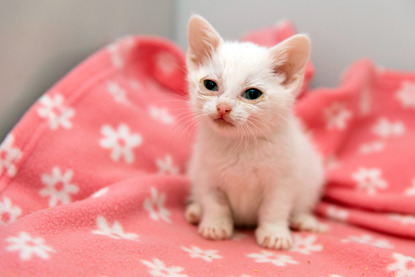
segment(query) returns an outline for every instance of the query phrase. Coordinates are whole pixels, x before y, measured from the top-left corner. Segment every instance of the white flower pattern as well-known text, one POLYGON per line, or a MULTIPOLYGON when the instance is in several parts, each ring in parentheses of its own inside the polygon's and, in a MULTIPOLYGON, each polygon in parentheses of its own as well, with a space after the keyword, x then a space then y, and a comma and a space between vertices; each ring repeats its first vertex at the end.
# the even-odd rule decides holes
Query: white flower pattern
POLYGON ((385 146, 383 142, 381 141, 374 141, 374 142, 362 144, 360 148, 359 149, 360 154, 366 155, 380 152, 384 149, 385 146))
POLYGON ((415 110, 415 81, 403 81, 398 91, 396 91, 395 96, 398 101, 399 101, 403 108, 415 110))
POLYGON ((64 97, 60 94, 56 94, 52 96, 46 94, 39 99, 40 106, 37 111, 38 115, 43 118, 47 119, 49 124, 50 129, 55 130, 59 129, 61 127, 68 129, 72 128, 72 122, 69 120, 75 115, 75 111, 71 108, 64 105, 64 97))
POLYGON ((404 225, 415 225, 415 216, 413 215, 392 214, 394 213, 388 215, 391 220, 397 221, 404 225))
POLYGON ((265 250, 264 250, 259 253, 252 253, 247 255, 248 257, 253 259, 257 263, 271 263, 276 266, 283 267, 287 265, 288 264, 298 264, 298 262, 294 260, 293 260, 291 256, 282 254, 278 254, 278 253, 265 250))
POLYGON ((160 158, 156 159, 156 164, 158 168, 159 169, 158 174, 162 175, 166 175, 168 174, 173 175, 177 175, 179 172, 179 168, 173 164, 173 160, 171 156, 170 155, 166 155, 164 158, 160 158))
POLYGON ((110 56, 113 66, 117 68, 123 68, 125 63, 124 59, 127 54, 133 47, 135 42, 133 37, 125 37, 107 46, 107 50, 110 56))
POLYGON ((163 124, 167 125, 171 124, 175 122, 175 119, 166 108, 162 108, 155 106, 152 105, 148 107, 148 111, 151 117, 157 121, 163 124))
POLYGON ((382 171, 377 168, 369 168, 361 167, 356 171, 352 174, 352 178, 357 185, 357 189, 366 191, 367 195, 374 195, 378 193, 378 190, 383 190, 388 188, 388 183, 382 177, 382 171))
POLYGON ((385 239, 377 239, 367 234, 363 234, 359 236, 350 236, 346 239, 342 240, 342 242, 355 242, 368 245, 374 246, 380 248, 391 249, 395 247, 387 240, 385 239))
POLYGON ((295 234, 297 235, 293 235, 293 246, 290 250, 290 251, 295 252, 302 253, 300 254, 309 255, 313 253, 311 252, 319 252, 323 250, 323 245, 319 244, 316 244, 317 236, 313 235, 310 235, 306 236, 295 234))
POLYGON ((195 258, 200 258, 207 262, 211 262, 215 259, 220 259, 223 257, 217 253, 219 251, 215 250, 204 250, 196 246, 192 246, 191 248, 182 247, 182 249, 190 255, 190 257, 195 258))
POLYGON ((397 121, 393 122, 387 119, 387 118, 382 117, 377 120, 377 122, 373 125, 372 130, 372 132, 376 135, 382 138, 396 137, 399 136, 403 135, 405 132, 405 126, 402 121, 397 121))
POLYGON ((166 195, 163 193, 159 193, 155 187, 151 187, 151 196, 145 199, 143 205, 144 209, 148 211, 149 213, 150 218, 156 221, 162 220, 169 223, 171 222, 170 218, 170 213, 164 206, 166 199, 166 195))
POLYGON ((22 212, 20 208, 17 206, 12 204, 11 200, 9 198, 5 197, 4 196, 3 201, 0 201, 0 225, 4 225, 12 223, 20 216, 22 212))
POLYGON ((117 221, 113 221, 115 222, 110 226, 104 216, 98 216, 96 221, 98 229, 92 231, 93 234, 102 235, 115 239, 121 239, 132 240, 137 241, 139 236, 137 234, 133 233, 128 233, 124 232, 122 225, 117 221))
POLYGON ((123 58, 119 52, 117 43, 114 43, 107 46, 108 54, 109 52, 110 56, 113 66, 117 68, 122 68, 124 64, 123 58))
POLYGON ((29 234, 25 232, 19 232, 18 236, 12 236, 5 239, 10 244, 6 249, 7 251, 14 252, 16 251, 19 252, 19 256, 22 261, 26 261, 31 260, 34 255, 42 259, 49 259, 50 257, 49 253, 56 251, 46 244, 44 239, 40 237, 33 237, 29 234))
POLYGON ((49 207, 56 207, 59 203, 63 204, 67 204, 71 202, 71 198, 70 194, 75 194, 79 192, 79 187, 70 183, 73 176, 73 170, 67 170, 66 172, 62 172, 60 168, 56 166, 52 170, 51 175, 47 174, 43 174, 41 177, 41 181, 46 186, 38 192, 43 197, 49 197, 49 207))
POLYGON ((112 96, 115 102, 125 104, 129 104, 129 102, 127 96, 127 91, 120 86, 117 82, 112 81, 108 81, 107 84, 107 89, 108 93, 112 96))
POLYGON ((329 206, 326 211, 326 213, 327 217, 333 219, 344 222, 348 220, 349 214, 347 210, 333 206, 329 206))
POLYGON ((152 261, 142 260, 141 261, 143 264, 149 268, 149 272, 152 276, 157 277, 186 277, 189 276, 181 272, 185 269, 181 267, 176 266, 168 267, 161 261, 158 259, 153 259, 152 261))
POLYGON ((4 173, 11 177, 15 176, 17 172, 17 168, 15 164, 22 156, 22 153, 20 149, 15 146, 14 145, 14 136, 11 134, 6 137, 4 141, 0 146, 0 176, 4 173))
POLYGON ((324 110, 324 117, 327 131, 328 130, 336 129, 338 130, 342 130, 346 128, 347 122, 352 116, 352 115, 351 111, 346 108, 346 104, 342 102, 335 102, 325 109, 324 110))
POLYGON ((104 125, 101 129, 101 133, 104 137, 100 139, 99 143, 102 148, 111 150, 110 158, 115 162, 121 161, 119 160, 124 157, 124 161, 128 164, 132 164, 135 160, 135 156, 133 150, 134 149, 142 144, 142 137, 137 133, 131 133, 130 128, 125 124, 120 124, 117 129, 113 129, 110 125, 104 125))
POLYGON ((387 270, 395 273, 395 277, 411 277, 415 276, 415 258, 401 254, 402 253, 393 253, 392 257, 396 260, 395 261, 394 263, 388 265, 387 270))

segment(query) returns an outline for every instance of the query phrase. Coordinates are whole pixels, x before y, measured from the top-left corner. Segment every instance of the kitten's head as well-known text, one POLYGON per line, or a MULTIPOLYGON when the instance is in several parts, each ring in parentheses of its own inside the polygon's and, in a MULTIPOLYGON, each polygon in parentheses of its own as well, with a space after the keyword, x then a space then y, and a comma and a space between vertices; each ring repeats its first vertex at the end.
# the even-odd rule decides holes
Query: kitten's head
POLYGON ((212 26, 200 16, 192 16, 189 23, 188 32, 188 47, 187 60, 190 100, 192 107, 200 119, 201 124, 207 124, 220 133, 229 136, 265 136, 283 124, 285 119, 292 114, 292 107, 297 94, 301 88, 306 64, 308 60, 310 51, 310 45, 308 37, 304 35, 296 35, 271 48, 264 48, 251 43, 243 42, 225 42, 212 26))

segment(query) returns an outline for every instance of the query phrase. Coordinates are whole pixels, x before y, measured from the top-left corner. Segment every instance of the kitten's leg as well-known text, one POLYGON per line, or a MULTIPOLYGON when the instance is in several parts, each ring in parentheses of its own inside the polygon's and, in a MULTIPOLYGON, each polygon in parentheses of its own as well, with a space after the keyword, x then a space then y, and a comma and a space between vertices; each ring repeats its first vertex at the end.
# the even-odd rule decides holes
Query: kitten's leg
MULTIPOLYGON (((312 209, 313 210, 320 197, 320 188, 314 185, 314 189, 310 189, 302 191, 298 196, 290 218, 290 226, 294 229, 302 231, 323 232, 328 231, 328 226, 319 222, 312 213, 312 209)), ((308 186, 309 188, 313 188, 313 186, 308 186)))
POLYGON ((201 221, 199 225, 199 233, 204 237, 208 239, 218 240, 222 239, 226 239, 231 237, 233 233, 233 227, 232 214, 226 197, 222 191, 216 190, 211 192, 204 195, 202 199, 202 208, 203 212, 201 221))
POLYGON ((293 189, 289 186, 292 181, 287 180, 282 183, 279 179, 278 189, 274 188, 270 191, 266 191, 264 199, 259 212, 259 219, 258 226, 255 233, 258 244, 264 247, 281 250, 290 248, 292 245, 292 239, 289 228, 288 221, 293 201, 293 189))
POLYGON ((200 221, 202 214, 202 210, 200 204, 195 201, 194 201, 187 204, 185 213, 185 217, 188 222, 192 224, 198 224, 200 221))
POLYGON ((291 216, 290 221, 290 226, 294 229, 302 231, 322 232, 326 232, 328 230, 328 226, 325 224, 318 222, 318 221, 313 214, 305 212, 301 213, 302 212, 296 212, 291 216))

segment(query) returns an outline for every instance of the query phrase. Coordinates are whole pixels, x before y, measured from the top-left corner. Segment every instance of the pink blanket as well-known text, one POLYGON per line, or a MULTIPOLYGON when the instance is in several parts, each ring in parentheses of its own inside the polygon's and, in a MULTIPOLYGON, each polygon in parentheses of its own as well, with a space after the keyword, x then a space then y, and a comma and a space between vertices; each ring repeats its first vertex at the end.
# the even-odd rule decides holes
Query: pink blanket
MULTIPOLYGON (((326 158, 328 182, 324 198, 315 210, 331 229, 325 234, 294 232, 294 248, 289 251, 270 251, 256 245, 252 230, 238 230, 229 241, 208 241, 199 236, 196 228, 184 220, 184 204, 188 189, 188 181, 184 175, 195 128, 186 104, 185 66, 183 53, 170 42, 156 38, 140 37, 127 37, 103 49, 76 68, 38 100, 0 146, 0 276, 318 276, 415 276, 415 73, 394 72, 374 66, 369 60, 358 61, 348 69, 339 87, 308 92, 307 86, 313 74, 312 64, 308 65, 305 86, 296 108, 304 124, 326 158)), ((270 46, 291 35, 293 29, 288 21, 281 25, 250 34, 246 38, 270 46)))

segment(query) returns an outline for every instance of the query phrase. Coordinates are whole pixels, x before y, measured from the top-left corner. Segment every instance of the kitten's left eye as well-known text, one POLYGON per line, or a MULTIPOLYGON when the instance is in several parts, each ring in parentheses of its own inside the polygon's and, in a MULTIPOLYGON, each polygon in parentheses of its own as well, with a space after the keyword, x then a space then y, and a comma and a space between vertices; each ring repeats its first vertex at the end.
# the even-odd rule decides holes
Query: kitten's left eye
POLYGON ((243 95, 243 97, 249 100, 254 100, 258 98, 262 95, 262 92, 260 90, 253 88, 246 90, 243 95))

